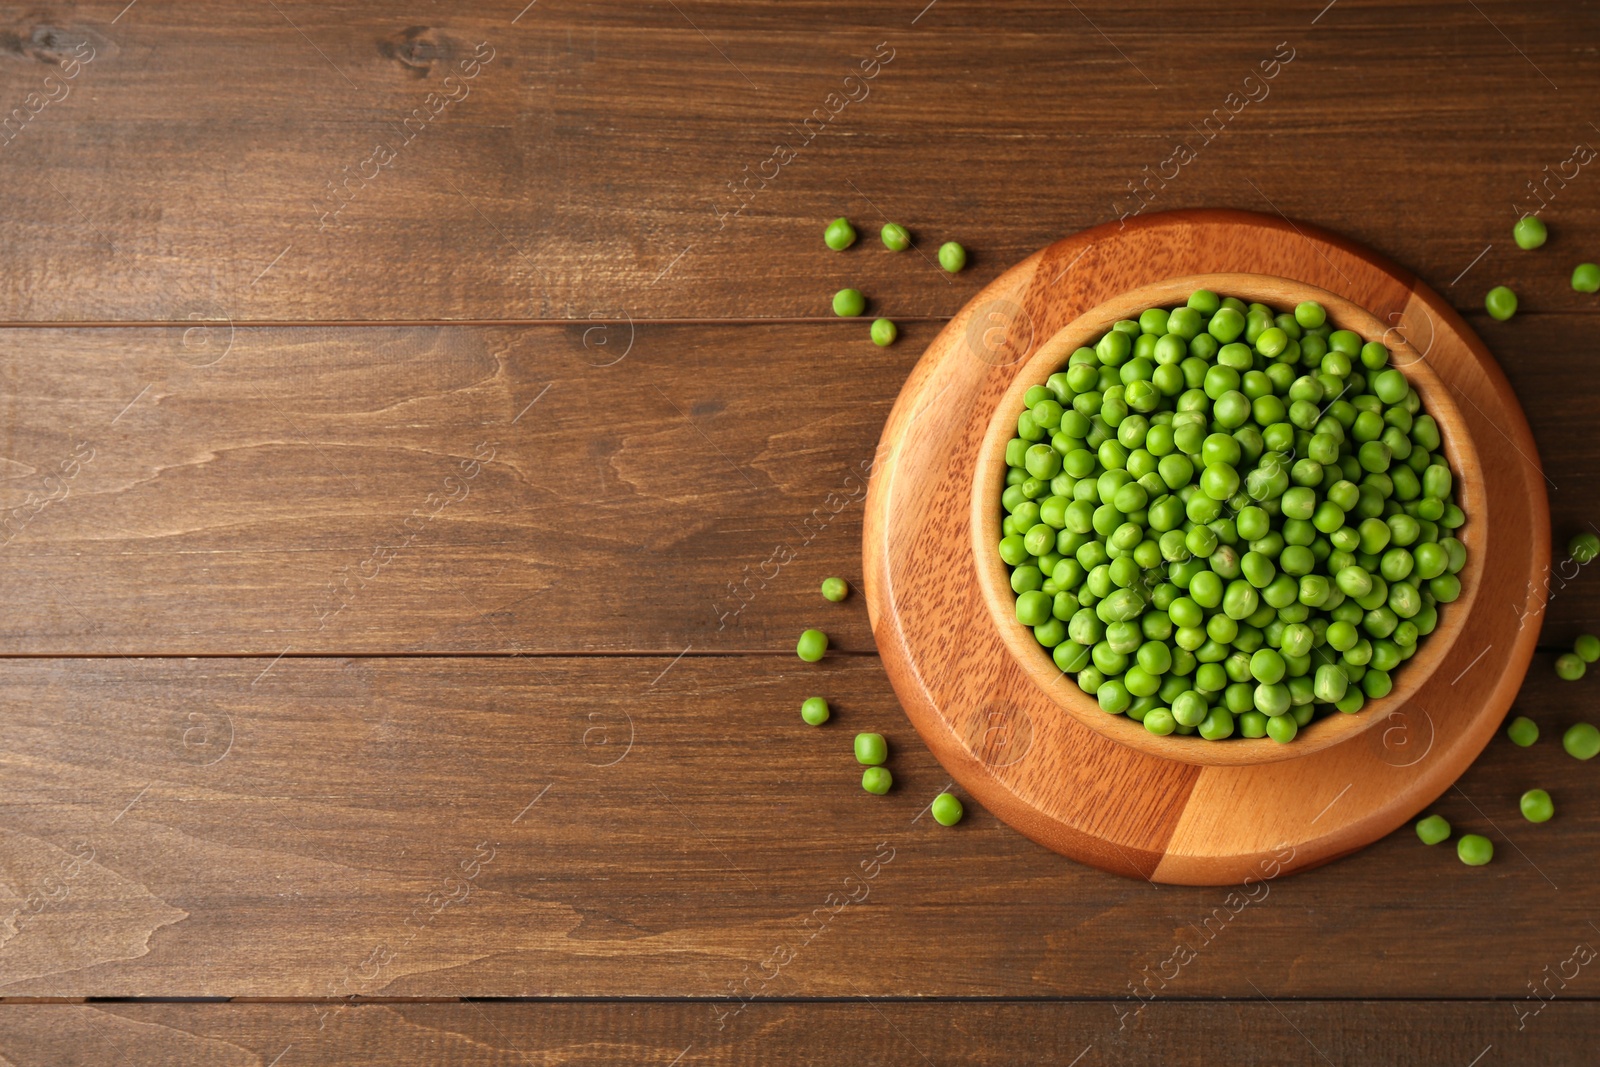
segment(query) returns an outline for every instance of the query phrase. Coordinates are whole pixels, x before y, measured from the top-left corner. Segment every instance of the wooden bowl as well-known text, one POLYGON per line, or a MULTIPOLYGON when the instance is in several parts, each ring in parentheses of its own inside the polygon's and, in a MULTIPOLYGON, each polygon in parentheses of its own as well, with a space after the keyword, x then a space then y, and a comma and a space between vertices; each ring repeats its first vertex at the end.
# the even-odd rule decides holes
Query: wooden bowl
MULTIPOLYGON (((1357 849, 1401 826, 1448 789, 1498 732, 1532 658, 1548 589, 1550 537, 1546 482, 1526 419, 1491 354, 1451 305, 1411 273, 1352 241, 1308 223, 1236 210, 1207 209, 1146 214, 1073 233, 1003 272, 970 300, 930 343, 890 411, 873 465, 864 514, 862 587, 884 669, 911 723, 960 788, 981 807, 1048 848, 1099 868, 1157 882, 1235 886, 1313 867, 1357 849), (1438 418, 1450 403, 1468 428, 1446 427, 1453 447, 1475 446, 1477 458, 1459 481, 1469 523, 1469 601, 1448 606, 1464 628, 1454 642, 1436 632, 1430 640, 1442 661, 1421 684, 1410 700, 1385 712, 1363 711, 1373 728, 1326 747, 1285 746, 1291 759, 1234 765, 1196 765, 1114 740, 1063 708, 1006 644, 980 583, 971 514, 983 442, 1007 394, 1038 347, 1091 310, 1165 280, 1223 272, 1296 279, 1320 294, 1337 321, 1381 338, 1404 361, 1422 359, 1449 394, 1442 401, 1418 362, 1405 366, 1438 418)), ((1218 280, 1217 288, 1251 295, 1245 287, 1218 280)), ((1277 304, 1277 288, 1255 291, 1277 304)))
POLYGON ((1472 518, 1481 506, 1482 469, 1467 426, 1436 372, 1403 338, 1364 309, 1332 292, 1301 282, 1260 274, 1224 273, 1171 278, 1127 291, 1081 314, 1021 363, 994 413, 978 453, 971 502, 971 540, 980 585, 989 615, 1009 653, 1051 699, 1085 726, 1120 743, 1161 758, 1208 766, 1246 765, 1298 758, 1336 745, 1386 720, 1390 710, 1403 706, 1437 668, 1461 632, 1477 593, 1482 566, 1481 538, 1475 538, 1472 518), (1392 692, 1381 699, 1368 700, 1359 713, 1323 715, 1311 722, 1288 745, 1264 738, 1209 742, 1196 735, 1154 735, 1126 715, 1108 714, 1055 665, 1049 653, 1014 616, 1016 597, 1009 584, 1009 570, 995 549, 1001 538, 1000 497, 1007 467, 1004 456, 1027 390, 1065 366, 1073 350, 1092 345, 1118 320, 1134 318, 1147 307, 1181 305, 1193 291, 1203 288, 1287 312, 1308 299, 1322 303, 1335 326, 1390 346, 1392 364, 1403 371, 1438 424, 1460 504, 1469 521, 1454 534, 1468 546, 1467 562, 1459 576, 1463 591, 1454 603, 1439 606, 1439 625, 1421 641, 1417 653, 1394 670, 1392 692))

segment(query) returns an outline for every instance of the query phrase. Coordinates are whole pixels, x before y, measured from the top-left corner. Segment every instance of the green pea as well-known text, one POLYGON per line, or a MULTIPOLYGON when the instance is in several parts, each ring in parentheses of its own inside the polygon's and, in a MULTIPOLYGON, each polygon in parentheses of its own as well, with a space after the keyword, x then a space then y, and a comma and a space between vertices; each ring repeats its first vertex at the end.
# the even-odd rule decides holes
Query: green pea
POLYGON ((1513 238, 1518 247, 1524 250, 1532 250, 1543 246, 1547 239, 1547 229, 1545 223, 1536 215, 1524 215, 1513 227, 1513 238))
POLYGON ((1457 845, 1458 858, 1465 864, 1471 866, 1481 866, 1491 862, 1493 855, 1493 844, 1488 838, 1475 834, 1466 834, 1459 839, 1457 845))
POLYGON ((1593 293, 1600 290, 1600 266, 1594 263, 1584 262, 1574 268, 1571 277, 1571 287, 1576 291, 1588 293, 1593 293))
POLYGON ((1143 725, 1148 732, 1160 736, 1171 735, 1178 726, 1169 708, 1157 707, 1147 712, 1143 720, 1143 725))
POLYGON ((1553 817, 1554 811, 1553 803, 1548 792, 1542 789, 1532 789, 1523 793, 1519 800, 1519 807, 1524 818, 1531 823, 1545 823, 1553 817))
POLYGON ((829 223, 825 229, 824 236, 825 243, 831 250, 842 251, 853 245, 857 238, 856 231, 846 218, 840 217, 829 223))
POLYGON ((1131 696, 1125 684, 1119 680, 1114 678, 1103 682, 1095 695, 1102 710, 1109 714, 1120 714, 1127 709, 1131 701, 1131 696))
MULTIPOLYGON (((1015 613, 1018 622, 1029 627, 1041 625, 1052 617, 1053 602, 1051 597, 1038 590, 1022 591, 1018 596, 1015 613)), ((810 660, 819 659, 826 646, 826 638, 817 631, 807 631, 807 634, 816 633, 822 638, 821 647, 810 660)), ((800 658, 807 659, 806 655, 803 650, 800 658)), ((803 634, 802 643, 806 639, 803 634)))
POLYGON ((801 717, 808 725, 819 726, 827 722, 830 717, 830 709, 826 700, 820 697, 811 697, 802 702, 801 709, 801 717))
POLYGON ((1326 321, 1326 311, 1320 303, 1313 301, 1306 301, 1297 305, 1294 311, 1294 318, 1303 328, 1312 329, 1322 326, 1326 321))
MULTIPOLYGON (((805 662, 816 662, 822 659, 829 645, 828 636, 820 630, 808 629, 801 634, 797 644, 797 656, 805 662)), ((1030 594, 1042 596, 1044 594, 1030 594)))
POLYGON ((1580 564, 1587 564, 1600 555, 1600 536, 1592 532, 1586 531, 1574 536, 1568 544, 1568 553, 1571 559, 1580 564))
POLYGON ((1417 822, 1415 828, 1416 834, 1423 844, 1431 846, 1442 842, 1448 839, 1451 833, 1451 827, 1448 821, 1436 814, 1425 817, 1417 822))
POLYGON ((856 734, 854 741, 854 754, 858 763, 871 766, 881 765, 886 762, 888 753, 886 740, 882 734, 865 732, 856 734))
MULTIPOLYGON (((1300 724, 1296 716, 1288 714, 1268 717, 1266 725, 1266 734, 1280 745, 1290 743, 1297 735, 1300 724)), ((1309 721, 1310 704, 1305 704, 1305 708, 1308 713, 1306 721, 1309 721)))
POLYGON ((963 246, 958 243, 952 241, 942 244, 938 251, 937 257, 941 268, 950 273, 957 273, 963 269, 967 261, 967 254, 963 246))
POLYGON ((948 793, 941 793, 935 798, 930 807, 930 811, 933 817, 941 826, 950 827, 960 822, 964 816, 964 808, 961 801, 953 795, 948 793))
POLYGON ((1342 666, 1334 664, 1324 664, 1317 669, 1313 685, 1315 699, 1324 703, 1337 703, 1345 697, 1349 685, 1347 672, 1342 666))
POLYGON ((1588 760, 1600 753, 1600 730, 1591 724, 1580 722, 1570 727, 1564 732, 1562 740, 1563 747, 1568 754, 1579 760, 1588 760))
POLYGON ((1555 664, 1555 671, 1559 678, 1568 681, 1575 681, 1582 678, 1586 672, 1587 663, 1574 653, 1566 653, 1557 657, 1555 664))
POLYGON ((1574 654, 1586 663, 1593 663, 1600 659, 1600 638, 1592 634, 1584 634, 1575 639, 1573 648, 1574 654))
POLYGON ((832 304, 835 315, 842 317, 856 317, 861 315, 865 310, 867 304, 864 296, 858 289, 846 288, 838 291, 833 297, 832 304))
POLYGON ((848 596, 850 589, 849 585, 843 578, 831 577, 823 580, 821 584, 821 595, 828 601, 837 603, 843 601, 848 596))
POLYGON ((898 335, 898 330, 896 324, 888 318, 878 318, 872 323, 869 331, 872 342, 881 347, 886 347, 894 343, 898 335))
POLYGON ((910 246, 910 234, 904 226, 896 223, 886 223, 879 234, 885 247, 892 251, 902 251, 910 246))
POLYGON ((1215 707, 1210 710, 1198 728, 1200 735, 1208 741, 1220 741, 1232 735, 1235 725, 1233 714, 1224 707, 1215 707))
POLYGON ((893 781, 892 774, 887 768, 879 766, 871 766, 864 770, 862 778, 862 788, 869 793, 876 795, 884 795, 891 789, 893 781))
POLYGON ((1491 317, 1499 321, 1505 321, 1513 317, 1517 310, 1518 302, 1516 295, 1511 289, 1505 286, 1496 286, 1487 293, 1485 299, 1485 307, 1491 317))

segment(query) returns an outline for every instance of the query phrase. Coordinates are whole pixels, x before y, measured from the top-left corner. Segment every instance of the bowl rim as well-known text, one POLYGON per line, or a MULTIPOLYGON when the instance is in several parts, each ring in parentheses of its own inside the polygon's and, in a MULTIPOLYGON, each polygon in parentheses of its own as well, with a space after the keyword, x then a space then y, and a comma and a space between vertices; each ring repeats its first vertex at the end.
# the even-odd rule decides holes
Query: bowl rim
POLYGON ((1310 755, 1348 740, 1395 716, 1446 658, 1475 602, 1485 561, 1481 550, 1472 550, 1485 504, 1478 452, 1447 385, 1395 324, 1385 323, 1353 301, 1311 284, 1279 276, 1253 273, 1214 272, 1171 277, 1131 289, 1088 309, 1059 330, 1026 359, 1018 362, 1010 385, 999 399, 979 448, 970 509, 972 559, 990 619, 1013 660, 1063 710, 1094 731, 1128 747, 1164 759, 1204 766, 1237 766, 1269 763, 1310 755), (1182 735, 1157 736, 1124 715, 1109 715, 1055 665, 1048 652, 1014 617, 1015 600, 1004 563, 994 548, 1000 540, 1001 513, 997 505, 1006 467, 1004 452, 1025 392, 1064 365, 1075 349, 1090 344, 1119 320, 1133 318, 1146 307, 1179 305, 1195 290, 1203 288, 1283 310, 1309 299, 1324 304, 1329 320, 1369 341, 1382 341, 1391 351, 1391 366, 1401 369, 1441 429, 1442 447, 1454 473, 1457 501, 1468 521, 1453 534, 1469 547, 1459 598, 1441 610, 1438 626, 1396 676, 1391 694, 1367 701, 1359 713, 1323 716, 1301 730, 1290 744, 1235 737, 1217 744, 1182 735))

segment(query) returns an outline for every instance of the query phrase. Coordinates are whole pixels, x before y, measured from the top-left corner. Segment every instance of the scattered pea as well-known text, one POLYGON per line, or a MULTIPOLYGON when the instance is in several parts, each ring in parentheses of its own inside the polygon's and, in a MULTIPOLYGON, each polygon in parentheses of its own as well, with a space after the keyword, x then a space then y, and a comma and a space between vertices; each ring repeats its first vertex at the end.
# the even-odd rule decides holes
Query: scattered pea
POLYGON ((1600 730, 1590 723, 1580 722, 1568 728, 1563 735, 1562 741, 1563 747, 1568 754, 1579 760, 1588 760, 1600 753, 1600 730))
POLYGON ((1600 638, 1592 634, 1583 634, 1574 640, 1573 653, 1586 663, 1593 663, 1600 659, 1600 638))
POLYGON ((896 223, 888 223, 883 226, 880 236, 885 247, 892 251, 902 251, 910 246, 910 235, 906 228, 896 223))
POLYGON ((953 241, 944 243, 938 251, 938 260, 941 267, 949 273, 956 273, 962 270, 966 264, 967 256, 966 252, 962 245, 953 241))
POLYGON ((816 662, 822 659, 829 645, 828 636, 820 630, 808 629, 801 634, 797 644, 797 656, 805 662, 816 662))
POLYGON ((1525 215, 1516 222, 1513 231, 1514 240, 1520 249, 1529 250, 1537 249, 1547 242, 1547 226, 1537 215, 1525 215))
POLYGON ((808 725, 819 726, 827 722, 830 717, 830 709, 826 699, 819 697, 811 697, 802 702, 801 709, 801 717, 808 725))
POLYGON ((1538 823, 1548 822, 1554 813, 1553 803, 1548 792, 1542 789, 1532 789, 1521 795, 1519 803, 1522 815, 1528 822, 1538 823))
POLYGON ((1415 828, 1418 838, 1426 845, 1432 846, 1445 841, 1450 836, 1451 827, 1448 821, 1441 816, 1436 814, 1425 817, 1417 822, 1415 828))
POLYGON ((843 579, 836 577, 827 577, 821 584, 821 595, 828 601, 837 603, 843 601, 848 596, 850 589, 849 584, 843 579))
POLYGON ((1555 671, 1559 678, 1569 681, 1580 680, 1586 672, 1587 665, 1585 661, 1574 653, 1565 653, 1557 657, 1555 664, 1555 671))
POLYGON ((888 755, 887 743, 883 735, 878 733, 858 733, 854 740, 854 752, 857 762, 864 765, 875 766, 885 763, 888 755))
POLYGON ((1496 286, 1487 293, 1485 299, 1485 308, 1491 317, 1499 321, 1509 320, 1517 311, 1518 301, 1515 293, 1509 288, 1505 286, 1496 286))
POLYGON ((853 245, 857 238, 857 232, 846 218, 840 217, 829 223, 824 232, 824 239, 826 246, 835 251, 842 251, 853 245))
POLYGON ((1529 747, 1537 741, 1539 736, 1539 729, 1536 723, 1525 716, 1517 716, 1507 727, 1507 736, 1512 742, 1520 747, 1529 747))
POLYGON ((1569 542, 1568 551, 1570 558, 1581 565, 1591 562, 1600 554, 1600 536, 1590 531, 1584 531, 1574 536, 1569 542))
POLYGON ((881 347, 886 347, 894 343, 898 335, 897 325, 890 319, 881 317, 873 321, 870 328, 870 336, 873 343, 881 347))
POLYGON ((862 786, 865 791, 875 795, 885 795, 890 789, 893 782, 892 774, 887 768, 879 766, 870 766, 864 770, 862 778, 862 786))
POLYGON ((1571 287, 1577 292, 1593 293, 1600 290, 1600 265, 1586 261, 1574 268, 1571 278, 1571 287))
POLYGON ((940 793, 934 800, 931 806, 931 813, 934 819, 941 825, 946 827, 953 826, 962 820, 964 813, 964 808, 960 800, 952 794, 946 793, 940 793))
POLYGON ((1471 866, 1482 866, 1492 861, 1494 849, 1492 842, 1484 836, 1475 834, 1467 834, 1458 839, 1457 849, 1458 857, 1462 863, 1471 866))
POLYGON ((866 303, 864 295, 858 290, 851 288, 847 288, 838 291, 833 297, 832 304, 835 315, 842 317, 858 317, 865 311, 866 303))

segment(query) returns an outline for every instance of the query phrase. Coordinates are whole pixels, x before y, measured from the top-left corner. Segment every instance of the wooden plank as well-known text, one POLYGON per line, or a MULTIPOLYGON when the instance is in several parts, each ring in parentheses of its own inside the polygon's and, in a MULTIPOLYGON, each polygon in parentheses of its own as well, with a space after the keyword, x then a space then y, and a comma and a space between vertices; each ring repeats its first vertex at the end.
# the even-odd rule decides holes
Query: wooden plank
POLYGON ((754 6, 716 0, 644 8, 615 0, 466 9, 441 2, 258 5, 208 2, 87 9, 52 0, 16 20, 0 79, 0 164, 8 170, 7 277, 0 289, 0 321, 461 319, 824 316, 829 292, 857 283, 890 315, 950 314, 1003 268, 1067 233, 1136 211, 1212 205, 1287 212, 1371 243, 1443 289, 1494 244, 1450 296, 1470 307, 1495 280, 1519 287, 1529 308, 1595 308, 1564 282, 1600 230, 1600 206, 1587 189, 1597 136, 1571 104, 1600 83, 1593 13, 1552 7, 1346 1, 1320 16, 1274 3, 1028 5, 867 8, 837 0, 754 6), (1545 203, 1555 237, 1543 256, 1517 254, 1507 232, 1519 212, 1545 203), (822 223, 842 213, 871 227, 859 250, 839 258, 820 243, 822 223), (923 253, 889 257, 873 236, 886 215, 912 226, 923 253), (951 280, 932 266, 931 248, 952 238, 973 249, 970 271, 951 280))
MULTIPOLYGON (((1085 868, 1034 845, 975 805, 959 827, 943 829, 921 812, 948 780, 901 715, 875 658, 831 657, 818 666, 760 656, 338 659, 125 659, 0 661, 8 724, 0 775, 0 994, 8 996, 871 996, 1454 997, 1524 998, 1581 943, 1600 946, 1600 891, 1590 873, 1600 834, 1592 768, 1561 753, 1558 732, 1596 707, 1590 685, 1557 682, 1543 653, 1519 704, 1547 734, 1529 751, 1499 738, 1436 807, 1462 832, 1484 832, 1498 843, 1492 866, 1464 868, 1447 847, 1425 849, 1407 828, 1318 871, 1228 889, 1158 886, 1085 868), (887 735, 897 787, 882 799, 862 792, 849 738, 860 729, 887 735), (1521 821, 1515 798, 1533 785, 1550 790, 1558 815, 1541 827, 1521 821), (834 703, 834 720, 817 730, 798 721, 799 700, 817 693, 834 703)), ((1397 767, 1431 743, 1426 718, 1386 726, 1383 738, 1397 767)), ((1589 967, 1562 994, 1593 997, 1589 967)))
MULTIPOLYGON (((829 606, 815 592, 824 575, 859 579, 863 486, 889 406, 939 323, 910 323, 899 345, 880 351, 851 324, 646 325, 599 334, 590 327, 254 328, 205 334, 168 328, 0 330, 0 627, 0 653, 224 654, 450 652, 790 650, 800 629, 821 624, 846 651, 874 648, 859 599, 829 606)), ((1591 503, 1600 489, 1589 426, 1600 397, 1574 316, 1530 315, 1483 329, 1524 404, 1545 462, 1558 541, 1596 519, 1591 503)), ((1558 567, 1547 621, 1552 639, 1565 642, 1600 615, 1600 587, 1572 566, 1558 567)))
POLYGON ((971 1067, 1017 1064, 1205 1065, 1220 1062, 1322 1067, 1331 1062, 1383 1065, 1496 1063, 1539 1065, 1585 1062, 1600 1024, 1600 1004, 1556 999, 1519 1031, 1510 1005, 1490 1001, 1265 1003, 1156 1003, 1126 1029, 1119 1031, 1116 1003, 918 1002, 756 1003, 723 1032, 707 1026, 713 1005, 691 1002, 386 1004, 348 1008, 318 1030, 320 1006, 301 1004, 153 1004, 9 1005, 0 1008, 0 1055, 15 1063, 106 1063, 168 1067, 240 1067, 427 1062, 473 1065, 529 1063, 707 1065, 814 1062, 847 1047, 853 1059, 884 1065, 950 1064, 971 1067))

